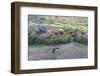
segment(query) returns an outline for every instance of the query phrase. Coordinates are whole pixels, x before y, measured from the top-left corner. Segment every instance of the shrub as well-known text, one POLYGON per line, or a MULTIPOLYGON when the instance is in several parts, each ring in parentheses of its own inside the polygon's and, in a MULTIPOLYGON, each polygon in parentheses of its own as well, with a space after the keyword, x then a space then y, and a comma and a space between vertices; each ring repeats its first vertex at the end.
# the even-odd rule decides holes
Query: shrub
POLYGON ((32 36, 34 35, 30 35, 29 37, 28 35, 28 44, 30 45, 34 45, 36 42, 38 38, 36 35, 32 36))
POLYGON ((48 45, 57 45, 66 43, 70 42, 70 35, 66 35, 68 36, 55 37, 56 38, 52 37, 50 38, 45 40, 45 44, 48 45))
POLYGON ((75 41, 83 44, 88 44, 88 38, 86 36, 82 35, 75 37, 75 41))

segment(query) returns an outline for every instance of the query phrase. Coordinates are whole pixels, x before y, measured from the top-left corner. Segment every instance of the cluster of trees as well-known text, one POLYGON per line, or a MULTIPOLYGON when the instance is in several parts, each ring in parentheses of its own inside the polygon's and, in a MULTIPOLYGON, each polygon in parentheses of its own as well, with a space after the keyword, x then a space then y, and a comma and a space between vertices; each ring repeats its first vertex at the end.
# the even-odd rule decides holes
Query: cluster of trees
POLYGON ((87 44, 88 40, 88 34, 87 36, 88 28, 88 18, 86 17, 76 17, 72 16, 74 17, 69 16, 65 17, 66 16, 43 16, 33 15, 29 15, 28 18, 28 44, 31 45, 37 45, 42 44, 51 45, 55 45, 67 43, 74 41, 84 44, 87 44), (53 30, 50 29, 53 28, 53 30))

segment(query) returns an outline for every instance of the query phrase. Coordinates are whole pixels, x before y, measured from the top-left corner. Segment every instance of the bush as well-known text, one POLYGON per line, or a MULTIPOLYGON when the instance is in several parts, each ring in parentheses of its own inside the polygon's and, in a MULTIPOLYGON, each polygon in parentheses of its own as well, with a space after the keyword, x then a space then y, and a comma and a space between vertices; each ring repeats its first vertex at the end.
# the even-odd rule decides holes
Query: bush
POLYGON ((59 35, 61 34, 56 35, 55 33, 47 33, 47 37, 43 36, 40 36, 43 34, 37 34, 37 32, 33 30, 29 30, 28 39, 28 44, 31 45, 42 45, 40 44, 49 45, 57 45, 61 44, 68 43, 74 40, 75 41, 83 44, 87 44, 88 42, 87 36, 84 35, 86 34, 82 34, 82 32, 77 28, 67 27, 69 28, 65 28, 63 34, 59 35), (79 34, 76 33, 79 32, 79 34))
POLYGON ((38 38, 35 34, 33 37, 32 33, 29 37, 28 35, 28 44, 30 45, 34 45, 36 42, 38 38))
POLYGON ((75 37, 75 41, 83 44, 88 44, 88 38, 86 36, 82 35, 75 37))
POLYGON ((48 45, 57 45, 66 43, 70 42, 70 35, 66 35, 68 36, 59 37, 51 38, 45 40, 45 44, 48 45))
POLYGON ((56 37, 57 36, 53 37, 55 36, 52 36, 49 38, 40 37, 39 35, 35 34, 33 35, 35 36, 29 36, 28 39, 28 44, 31 45, 38 45, 42 44, 47 45, 57 45, 66 43, 70 42, 70 36, 71 38, 70 34, 65 36, 66 35, 56 37))

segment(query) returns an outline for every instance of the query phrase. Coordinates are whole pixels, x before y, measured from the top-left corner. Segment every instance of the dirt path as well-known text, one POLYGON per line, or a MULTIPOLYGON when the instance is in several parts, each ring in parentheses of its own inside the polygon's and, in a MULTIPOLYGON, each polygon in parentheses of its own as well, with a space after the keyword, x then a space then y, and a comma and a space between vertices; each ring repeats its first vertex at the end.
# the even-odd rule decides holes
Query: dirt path
POLYGON ((75 46, 75 44, 74 43, 70 43, 68 44, 64 44, 57 46, 51 46, 37 47, 29 47, 28 51, 29 50, 28 56, 28 60, 44 60, 59 59, 76 59, 83 58, 87 58, 87 53, 88 55, 87 48, 88 47, 82 48, 75 46), (52 53, 52 49, 56 47, 59 47, 58 51, 56 53, 52 53))

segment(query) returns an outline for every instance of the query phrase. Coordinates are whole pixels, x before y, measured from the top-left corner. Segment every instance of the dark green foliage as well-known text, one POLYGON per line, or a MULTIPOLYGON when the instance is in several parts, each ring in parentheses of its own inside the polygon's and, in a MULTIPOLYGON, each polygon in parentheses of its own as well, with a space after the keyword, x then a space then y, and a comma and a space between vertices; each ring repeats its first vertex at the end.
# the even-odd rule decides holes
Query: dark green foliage
POLYGON ((52 45, 57 45, 67 43, 71 42, 70 41, 70 37, 72 36, 69 35, 61 37, 54 37, 56 38, 51 37, 46 39, 47 38, 40 37, 37 35, 35 35, 31 37, 28 37, 28 41, 29 45, 38 45, 36 44, 40 45, 39 44, 52 45))
POLYGON ((52 16, 43 16, 33 15, 29 15, 28 18, 28 44, 31 45, 42 45, 40 44, 47 45, 56 45, 68 43, 72 41, 78 42, 84 44, 88 44, 88 40, 87 35, 83 34, 88 32, 88 18, 86 17, 70 17, 72 16, 68 17, 52 16), (57 35, 53 32, 52 32, 46 35, 49 35, 46 37, 40 36, 43 34, 48 32, 45 31, 48 31, 46 30, 50 28, 61 29, 63 30, 63 34, 61 35, 57 35), (78 31, 78 35, 77 33, 78 31))
POLYGON ((88 38, 86 36, 82 35, 75 37, 75 41, 83 44, 88 44, 88 38))
POLYGON ((67 43, 71 42, 70 41, 70 36, 66 36, 68 37, 60 37, 47 39, 45 40, 45 44, 50 45, 57 45, 67 43))

